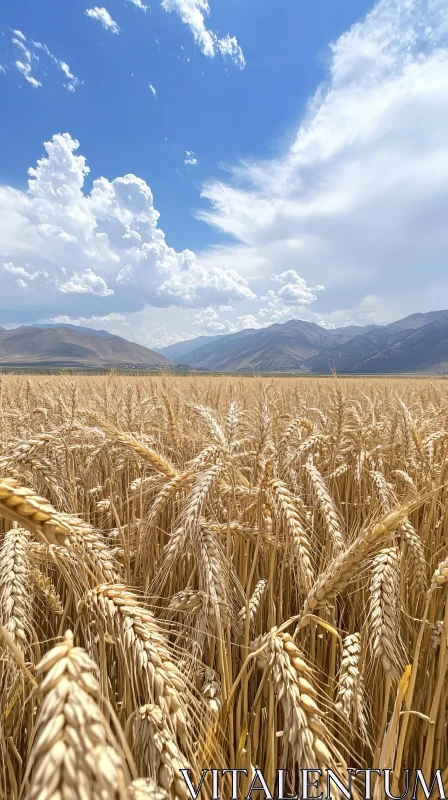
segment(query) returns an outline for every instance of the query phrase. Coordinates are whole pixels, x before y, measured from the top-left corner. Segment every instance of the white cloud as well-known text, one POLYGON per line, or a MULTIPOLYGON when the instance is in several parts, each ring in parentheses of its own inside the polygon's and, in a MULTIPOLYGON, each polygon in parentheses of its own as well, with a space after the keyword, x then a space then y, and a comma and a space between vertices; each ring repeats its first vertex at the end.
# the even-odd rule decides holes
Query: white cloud
POLYGON ((197 329, 197 334, 231 333, 236 331, 238 328, 227 319, 223 321, 219 319, 219 315, 213 307, 209 307, 194 315, 192 325, 197 329))
MULTIPOLYGON (((246 315, 242 315, 237 318, 237 330, 241 330, 247 328, 253 328, 258 329, 263 327, 263 326, 254 314, 248 314, 246 315)), ((269 322, 265 324, 270 324, 269 322)))
POLYGON ((23 75, 30 84, 35 88, 42 87, 42 82, 33 75, 33 71, 41 67, 41 71, 45 76, 48 61, 62 71, 67 79, 67 82, 63 84, 69 92, 74 92, 80 83, 79 79, 70 71, 69 65, 65 62, 60 60, 51 53, 47 45, 37 41, 27 39, 21 31, 14 30, 12 41, 15 47, 17 54, 21 56, 14 61, 14 65, 23 75), (44 66, 40 65, 40 56, 44 55, 44 66))
POLYGON ((157 95, 155 87, 151 84, 149 84, 149 88, 150 90, 153 94, 156 99, 157 95))
POLYGON ((112 18, 110 14, 105 7, 95 7, 94 8, 86 9, 85 12, 86 15, 91 18, 99 21, 105 29, 115 34, 118 34, 120 29, 117 24, 112 18))
POLYGON ((140 178, 131 174, 110 181, 105 178, 94 179, 90 192, 84 192, 84 182, 89 170, 84 157, 76 154, 79 144, 67 134, 59 134, 45 144, 46 153, 29 172, 28 191, 0 185, 0 276, 8 274, 9 280, 3 281, 0 296, 0 313, 4 321, 61 315, 92 317, 120 313, 136 313, 148 307, 163 308, 174 306, 187 308, 228 305, 235 301, 251 302, 256 298, 247 281, 235 270, 203 265, 190 250, 176 251, 167 244, 164 233, 158 225, 159 214, 154 206, 151 188, 140 178))
POLYGON ((217 34, 207 28, 205 24, 205 17, 210 14, 210 8, 207 0, 162 0, 162 6, 166 11, 175 12, 179 15, 183 23, 187 24, 193 33, 195 41, 199 46, 205 56, 214 57, 217 52, 225 57, 229 57, 241 70, 245 67, 244 54, 235 37, 226 36, 220 39, 217 34))
POLYGON ((87 269, 83 274, 79 274, 75 273, 68 281, 59 285, 59 291, 63 293, 84 294, 93 294, 102 297, 113 295, 114 291, 108 287, 104 279, 94 273, 91 269, 87 269))
POLYGON ((23 62, 19 60, 15 60, 15 65, 19 71, 23 74, 26 80, 35 88, 41 87, 42 83, 32 76, 31 73, 32 70, 29 62, 23 62))
MULTIPOLYGON (((228 182, 210 181, 202 192, 212 208, 197 215, 235 240, 233 244, 200 255, 203 265, 231 263, 264 294, 271 275, 295 271, 308 285, 325 284, 326 290, 316 300, 317 313, 328 319, 341 313, 361 321, 369 315, 363 299, 373 295, 378 298, 378 316, 388 307, 392 318, 412 311, 448 306, 448 282, 442 279, 446 266, 448 235, 445 210, 448 203, 448 5, 440 0, 381 0, 369 15, 332 44, 328 83, 320 86, 312 99, 291 147, 275 160, 241 162, 232 168, 228 182)), ((295 280, 281 291, 284 302, 304 303, 300 287, 295 280)))
POLYGON ((0 72, 6 73, 6 69, 1 65, 0 66, 0 72))
POLYGON ((197 159, 194 154, 194 151, 192 151, 186 150, 186 156, 184 162, 187 165, 197 165, 197 159))
POLYGON ((244 69, 246 64, 243 52, 235 37, 231 37, 228 35, 222 39, 216 39, 215 42, 217 48, 223 57, 229 57, 240 69, 244 69))
POLYGON ((138 8, 144 11, 146 11, 148 7, 142 3, 142 0, 130 0, 131 3, 138 8))
POLYGON ((82 317, 71 317, 67 315, 61 315, 50 318, 40 321, 44 323, 61 324, 70 324, 85 327, 100 328, 108 325, 111 326, 122 323, 126 321, 125 315, 117 313, 112 313, 102 316, 82 317))
POLYGON ((277 293, 278 298, 288 303, 304 305, 311 303, 316 300, 316 291, 323 291, 325 287, 321 285, 314 287, 309 287, 304 279, 299 276, 295 270, 289 270, 281 273, 273 275, 271 279, 283 285, 277 293))
POLYGON ((32 45, 37 49, 44 52, 53 64, 64 73, 67 79, 67 83, 63 85, 71 92, 74 92, 80 83, 79 79, 72 73, 68 64, 54 56, 46 45, 37 41, 32 41, 32 45))

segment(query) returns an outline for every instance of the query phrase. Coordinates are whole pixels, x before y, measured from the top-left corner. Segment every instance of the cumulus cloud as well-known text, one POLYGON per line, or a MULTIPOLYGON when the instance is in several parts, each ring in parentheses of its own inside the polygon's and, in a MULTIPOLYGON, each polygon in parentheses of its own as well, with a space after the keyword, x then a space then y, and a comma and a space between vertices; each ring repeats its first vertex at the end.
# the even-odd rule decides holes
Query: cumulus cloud
POLYGON ((192 31, 195 41, 206 56, 213 57, 218 53, 229 58, 242 70, 245 66, 245 60, 243 52, 236 39, 228 35, 220 39, 217 34, 207 28, 204 20, 210 13, 210 8, 207 0, 163 0, 162 6, 166 11, 175 12, 179 15, 183 23, 187 24, 192 31))
POLYGON ((55 135, 45 146, 46 154, 29 171, 28 191, 17 190, 9 186, 0 186, 0 277, 4 277, 0 299, 0 311, 3 321, 17 321, 17 313, 22 319, 79 313, 86 316, 136 312, 147 307, 205 307, 253 300, 255 295, 248 283, 236 270, 203 265, 190 249, 178 252, 167 244, 163 230, 158 226, 159 214, 154 205, 151 189, 143 179, 131 174, 110 181, 105 178, 94 179, 90 192, 84 192, 84 183, 89 171, 85 158, 76 154, 80 144, 67 133, 55 135))
POLYGON ((316 300, 316 291, 322 291, 326 288, 320 284, 314 287, 309 287, 304 279, 298 275, 295 270, 288 270, 278 274, 274 274, 272 277, 273 280, 281 284, 281 289, 277 292, 277 296, 282 300, 291 304, 298 304, 302 305, 311 303, 316 300))
POLYGON ((197 165, 197 159, 194 154, 194 151, 192 151, 186 150, 186 154, 184 162, 187 165, 197 165))
POLYGON ((116 22, 112 18, 110 14, 106 8, 102 7, 93 7, 95 8, 86 9, 85 14, 90 18, 98 20, 104 28, 106 30, 110 31, 111 33, 118 34, 120 30, 116 22))
POLYGON ((218 334, 231 333, 236 331, 237 327, 227 319, 221 320, 217 310, 212 307, 208 307, 194 315, 192 324, 197 330, 197 334, 218 334))
POLYGON ((144 5, 141 0, 130 0, 131 3, 138 8, 144 11, 146 11, 148 7, 149 6, 144 5))
MULTIPOLYGON (((327 290, 317 297, 316 312, 329 319, 334 315, 372 321, 365 297, 376 296, 379 316, 387 308, 392 316, 448 305, 448 282, 443 278, 448 248, 448 230, 445 210, 448 203, 448 5, 441 0, 380 0, 372 11, 331 45, 328 80, 314 93, 291 147, 275 160, 249 161, 235 165, 227 182, 213 181, 204 186, 203 195, 210 203, 210 209, 197 215, 232 238, 235 243, 201 255, 203 264, 231 262, 243 275, 266 285, 271 276, 295 272, 309 285, 324 284, 327 290)), ((300 284, 289 280, 278 294, 290 303, 306 303, 300 284)))

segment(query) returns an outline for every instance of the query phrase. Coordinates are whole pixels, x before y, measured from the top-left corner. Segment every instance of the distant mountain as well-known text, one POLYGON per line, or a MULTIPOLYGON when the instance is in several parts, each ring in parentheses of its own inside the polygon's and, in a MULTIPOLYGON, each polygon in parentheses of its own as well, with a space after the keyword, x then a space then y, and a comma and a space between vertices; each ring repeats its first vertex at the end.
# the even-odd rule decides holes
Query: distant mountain
POLYGON ((448 318, 448 309, 424 313, 415 313, 390 324, 386 327, 392 330, 415 330, 440 319, 444 318, 448 318))
POLYGON ((20 326, 23 327, 30 327, 44 329, 67 328, 77 331, 89 333, 95 336, 99 336, 105 338, 110 338, 114 335, 105 330, 101 330, 65 323, 53 323, 43 324, 33 323, 28 326, 20 326))
POLYGON ((314 323, 297 320, 292 320, 283 324, 277 324, 261 329, 249 329, 221 337, 213 342, 201 346, 186 356, 187 363, 194 367, 226 371, 282 371, 303 369, 303 361, 334 343, 333 335, 314 323))
POLYGON ((407 333, 394 343, 390 344, 366 360, 359 364, 359 371, 371 374, 419 372, 448 372, 448 315, 407 333))
POLYGON ((55 328, 42 328, 29 326, 8 330, 0 331, 0 365, 11 364, 106 367, 119 366, 123 367, 168 368, 174 364, 166 358, 140 345, 110 334, 102 336, 95 332, 82 330, 75 327, 59 326, 55 328))
POLYGON ((375 324, 363 326, 350 325, 339 328, 331 329, 327 329, 329 333, 340 338, 346 337, 346 341, 348 341, 356 336, 360 336, 377 329, 383 327, 375 324))
POLYGON ((178 364, 185 364, 200 370, 228 372, 287 372, 328 374, 332 371, 342 374, 397 374, 420 372, 433 373, 448 372, 448 309, 426 313, 417 313, 387 325, 350 326, 334 329, 327 329, 309 321, 291 320, 259 329, 249 328, 233 334, 199 337, 162 348, 156 352, 105 331, 66 324, 38 324, 7 330, 0 326, 0 367, 8 364, 54 366, 153 368, 171 368, 178 364))
POLYGON ((317 355, 306 360, 304 368, 312 372, 327 373, 334 371, 338 373, 349 373, 362 371, 361 364, 381 350, 395 343, 406 334, 400 330, 391 330, 387 328, 379 327, 361 336, 357 336, 340 346, 326 348, 317 355))
MULTIPOLYGON (((285 323, 276 323, 263 329, 245 329, 234 334, 198 338, 185 343, 179 343, 173 347, 187 345, 180 356, 170 353, 173 359, 199 369, 235 372, 257 371, 262 372, 297 372, 328 373, 332 371, 349 374, 366 373, 428 371, 443 371, 448 355, 445 351, 445 322, 448 326, 448 309, 423 314, 417 313, 388 325, 347 326, 335 329, 326 329, 314 323, 300 320, 290 320, 285 323)), ((167 347, 162 350, 167 355, 167 347)))
POLYGON ((183 354, 182 359, 186 364, 197 368, 224 371, 302 371, 308 368, 303 364, 307 359, 327 349, 354 339, 378 326, 349 326, 337 329, 326 329, 314 323, 300 320, 290 320, 285 323, 276 323, 263 329, 245 329, 234 334, 222 335, 193 350, 183 354))
POLYGON ((214 341, 220 338, 223 335, 209 336, 204 335, 188 340, 182 341, 160 348, 153 348, 154 351, 168 358, 177 361, 181 361, 182 357, 187 355, 194 350, 203 345, 214 341))

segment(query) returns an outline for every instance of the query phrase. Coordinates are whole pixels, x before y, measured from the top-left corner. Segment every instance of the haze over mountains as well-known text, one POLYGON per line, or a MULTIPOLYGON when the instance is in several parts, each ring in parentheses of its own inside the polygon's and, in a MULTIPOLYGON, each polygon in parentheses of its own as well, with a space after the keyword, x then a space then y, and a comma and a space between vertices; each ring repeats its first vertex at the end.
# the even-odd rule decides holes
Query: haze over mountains
POLYGON ((194 368, 221 371, 243 372, 248 371, 273 372, 291 371, 321 373, 337 372, 351 374, 361 373, 368 374, 422 372, 443 372, 448 370, 448 309, 425 313, 417 313, 387 325, 349 326, 336 329, 326 329, 312 322, 294 320, 260 329, 247 329, 234 334, 198 338, 156 350, 161 354, 194 368))

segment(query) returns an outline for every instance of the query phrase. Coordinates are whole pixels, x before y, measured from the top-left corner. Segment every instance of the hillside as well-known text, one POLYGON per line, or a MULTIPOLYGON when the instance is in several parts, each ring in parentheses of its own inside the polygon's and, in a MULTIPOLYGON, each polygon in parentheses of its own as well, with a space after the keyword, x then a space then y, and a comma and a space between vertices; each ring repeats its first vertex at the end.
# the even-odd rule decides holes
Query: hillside
POLYGON ((304 368, 316 373, 327 373, 334 370, 339 373, 349 373, 362 371, 361 364, 380 351, 393 344, 407 334, 401 330, 391 330, 387 328, 378 328, 359 337, 354 338, 340 346, 325 349, 315 356, 306 360, 304 368))
POLYGON ((448 369, 448 316, 436 320, 407 334, 398 341, 381 350, 370 358, 359 364, 359 371, 371 374, 376 373, 396 373, 438 371, 442 372, 448 369))
POLYGON ((416 313, 385 326, 391 330, 416 330, 440 319, 444 319, 448 318, 448 309, 424 313, 416 313))
POLYGON ((342 345, 359 337, 372 330, 376 330, 378 326, 349 326, 337 329, 326 329, 314 323, 300 320, 290 320, 285 323, 276 323, 263 329, 246 329, 234 334, 224 335, 183 355, 184 362, 196 368, 227 371, 306 371, 308 368, 304 362, 311 357, 334 347, 342 345))
POLYGON ((44 328, 28 327, 21 327, 11 330, 0 331, 0 365, 15 364, 104 367, 109 366, 139 366, 147 368, 171 367, 173 363, 164 357, 140 345, 112 335, 106 337, 69 327, 44 328))
POLYGON ((33 323, 28 327, 43 329, 68 328, 80 332, 84 332, 92 334, 94 336, 99 336, 105 338, 110 338, 114 335, 105 330, 99 329, 95 329, 76 325, 67 323, 51 323, 45 324, 33 323))
POLYGON ((178 362, 194 350, 205 344, 210 343, 220 338, 220 336, 207 336, 203 335, 189 340, 182 341, 160 348, 154 348, 154 351, 168 358, 178 362))
POLYGON ((215 341, 202 346, 188 354, 188 364, 195 367, 227 371, 274 371, 303 370, 303 361, 333 343, 333 338, 327 331, 314 323, 297 320, 292 320, 284 324, 275 324, 263 329, 250 329, 222 337, 215 341))

